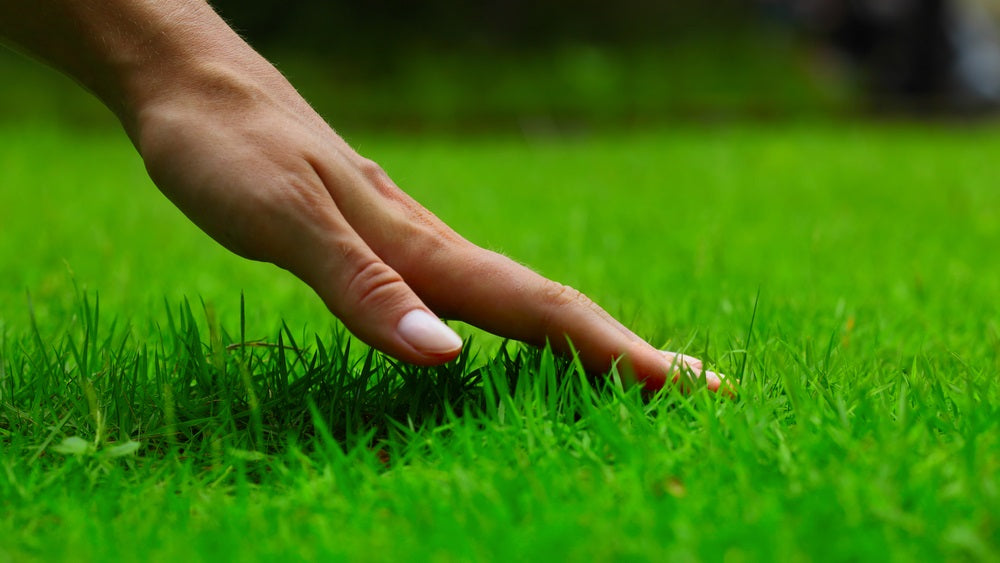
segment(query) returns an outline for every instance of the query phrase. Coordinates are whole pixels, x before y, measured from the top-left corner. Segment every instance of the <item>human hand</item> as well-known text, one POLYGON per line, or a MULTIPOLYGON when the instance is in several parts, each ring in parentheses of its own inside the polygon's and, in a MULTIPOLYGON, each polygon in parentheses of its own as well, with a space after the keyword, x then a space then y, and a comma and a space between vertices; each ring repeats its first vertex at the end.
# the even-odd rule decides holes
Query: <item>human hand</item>
POLYGON ((375 163, 360 156, 318 116, 274 67, 252 50, 202 1, 149 2, 118 0, 83 4, 66 0, 44 0, 44 10, 24 3, 0 1, 1 12, 10 15, 5 33, 79 79, 115 111, 138 149, 154 182, 182 211, 213 238, 243 257, 277 264, 307 283, 354 335, 374 347, 407 363, 430 365, 448 361, 458 355, 462 340, 437 317, 458 319, 505 337, 541 345, 549 342, 556 351, 569 354, 571 341, 586 369, 602 373, 618 361, 649 388, 658 388, 688 370, 705 375, 709 388, 718 389, 721 380, 694 358, 656 350, 578 291, 545 278, 507 258, 469 243, 401 190, 375 163), (61 33, 47 33, 54 25, 61 33))
MULTIPOLYGON (((438 315, 467 322, 502 336, 537 344, 551 343, 554 349, 566 353, 571 340, 586 368, 605 372, 616 358, 624 357, 630 370, 650 387, 659 387, 685 367, 700 373, 703 367, 697 359, 657 351, 578 291, 546 279, 514 261, 469 243, 401 190, 375 163, 359 155, 340 138, 275 71, 262 70, 250 76, 223 67, 202 68, 164 95, 152 97, 139 113, 137 144, 153 180, 172 201, 213 238, 243 257, 270 262, 288 270, 312 287, 330 309, 359 339, 401 360, 425 366, 450 360, 458 354, 462 341, 438 319, 438 315)), ((718 376, 707 372, 708 387, 718 388, 718 376)))

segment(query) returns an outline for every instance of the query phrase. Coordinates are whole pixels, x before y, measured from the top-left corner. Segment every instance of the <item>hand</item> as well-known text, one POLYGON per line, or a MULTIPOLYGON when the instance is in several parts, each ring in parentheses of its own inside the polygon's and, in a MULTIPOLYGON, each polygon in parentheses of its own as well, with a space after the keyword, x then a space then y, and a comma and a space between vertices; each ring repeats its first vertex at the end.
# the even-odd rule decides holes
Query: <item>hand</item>
MULTIPOLYGON (((427 365, 448 361, 458 354, 462 342, 437 316, 463 320, 499 335, 538 344, 549 341, 555 349, 566 353, 570 339, 588 370, 606 371, 615 359, 624 356, 634 373, 652 387, 659 387, 683 365, 700 372, 700 361, 655 350, 578 291, 546 279, 507 258, 469 243, 402 191, 375 163, 358 155, 305 103, 276 71, 265 69, 252 75, 217 67, 201 68, 161 96, 154 96, 139 113, 137 144, 151 176, 162 191, 198 225, 226 247, 247 258, 271 262, 293 273, 313 288, 331 310, 359 339, 408 363, 427 365)), ((718 388, 718 377, 708 372, 709 387, 718 388)))
MULTIPOLYGON (((571 340, 587 370, 606 371, 617 359, 649 388, 657 388, 689 369, 701 375, 701 361, 654 349, 578 291, 542 277, 507 258, 469 243, 397 187, 375 163, 358 155, 308 105, 276 70, 241 40, 202 0, 159 2, 128 0, 80 3, 69 0, 38 0, 44 5, 0 0, 0 32, 55 64, 90 88, 118 115, 143 158, 154 182, 184 213, 216 240, 243 257, 270 262, 288 270, 313 288, 329 308, 359 339, 401 360, 424 366, 448 361, 457 355, 463 342, 437 316, 462 320, 504 337, 540 344, 550 342, 554 349, 567 354, 571 340)), ((715 373, 705 372, 709 387, 716 390, 721 382, 715 373)))

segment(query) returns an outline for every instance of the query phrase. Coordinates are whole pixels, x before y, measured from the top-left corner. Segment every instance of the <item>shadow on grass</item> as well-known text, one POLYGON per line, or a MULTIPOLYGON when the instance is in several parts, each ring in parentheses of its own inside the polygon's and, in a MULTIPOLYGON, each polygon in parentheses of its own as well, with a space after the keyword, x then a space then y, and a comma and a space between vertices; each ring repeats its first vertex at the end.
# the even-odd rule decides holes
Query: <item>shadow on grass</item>
POLYGON ((404 364, 360 344, 339 327, 326 340, 315 334, 296 336, 286 324, 269 340, 248 340, 242 298, 240 327, 233 332, 220 325, 211 306, 202 303, 200 316, 187 301, 175 307, 165 304, 165 325, 158 330, 159 338, 141 342, 120 322, 101 323, 99 298, 81 295, 74 320, 61 336, 45 335, 33 320, 31 335, 21 341, 5 343, 6 358, 0 357, 0 428, 11 439, 30 447, 33 461, 64 436, 83 437, 96 450, 137 441, 145 454, 211 457, 221 449, 247 452, 253 457, 281 452, 290 444, 313 444, 317 436, 350 449, 359 446, 378 448, 380 442, 444 424, 462 414, 502 421, 526 410, 572 424, 613 397, 623 398, 642 412, 646 404, 638 387, 627 389, 616 369, 604 375, 587 374, 576 359, 555 356, 549 347, 540 349, 506 341, 489 359, 476 356, 470 339, 457 359, 442 366, 422 367, 404 364))

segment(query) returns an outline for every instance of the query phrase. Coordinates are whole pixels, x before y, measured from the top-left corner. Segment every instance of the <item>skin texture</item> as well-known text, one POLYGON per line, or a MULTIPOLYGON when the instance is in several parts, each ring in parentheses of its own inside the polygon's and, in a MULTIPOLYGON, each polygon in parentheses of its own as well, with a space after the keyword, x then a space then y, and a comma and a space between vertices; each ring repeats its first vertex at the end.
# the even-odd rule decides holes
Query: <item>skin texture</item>
POLYGON ((246 44, 202 0, 0 0, 0 34, 6 41, 62 70, 95 94, 118 116, 160 190, 204 231, 233 252, 250 259, 269 262, 286 269, 308 284, 357 338, 401 360, 426 366, 445 362, 457 356, 462 342, 436 317, 456 318, 499 335, 569 352, 571 340, 587 370, 606 371, 616 361, 649 388, 656 389, 686 371, 704 374, 710 388, 718 389, 720 380, 696 359, 654 349, 577 290, 542 277, 514 261, 466 241, 394 184, 376 163, 359 155, 307 104, 276 69, 246 44))

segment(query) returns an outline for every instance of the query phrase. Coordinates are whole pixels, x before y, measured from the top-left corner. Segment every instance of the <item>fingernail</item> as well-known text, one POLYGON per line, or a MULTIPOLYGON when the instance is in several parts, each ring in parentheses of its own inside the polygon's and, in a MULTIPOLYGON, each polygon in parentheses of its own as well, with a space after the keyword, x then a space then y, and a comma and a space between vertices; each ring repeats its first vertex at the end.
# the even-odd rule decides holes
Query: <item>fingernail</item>
POLYGON ((402 339, 418 351, 428 354, 443 354, 455 351, 462 347, 462 340, 456 333, 436 317, 422 310, 417 309, 409 312, 398 323, 397 330, 402 339))

